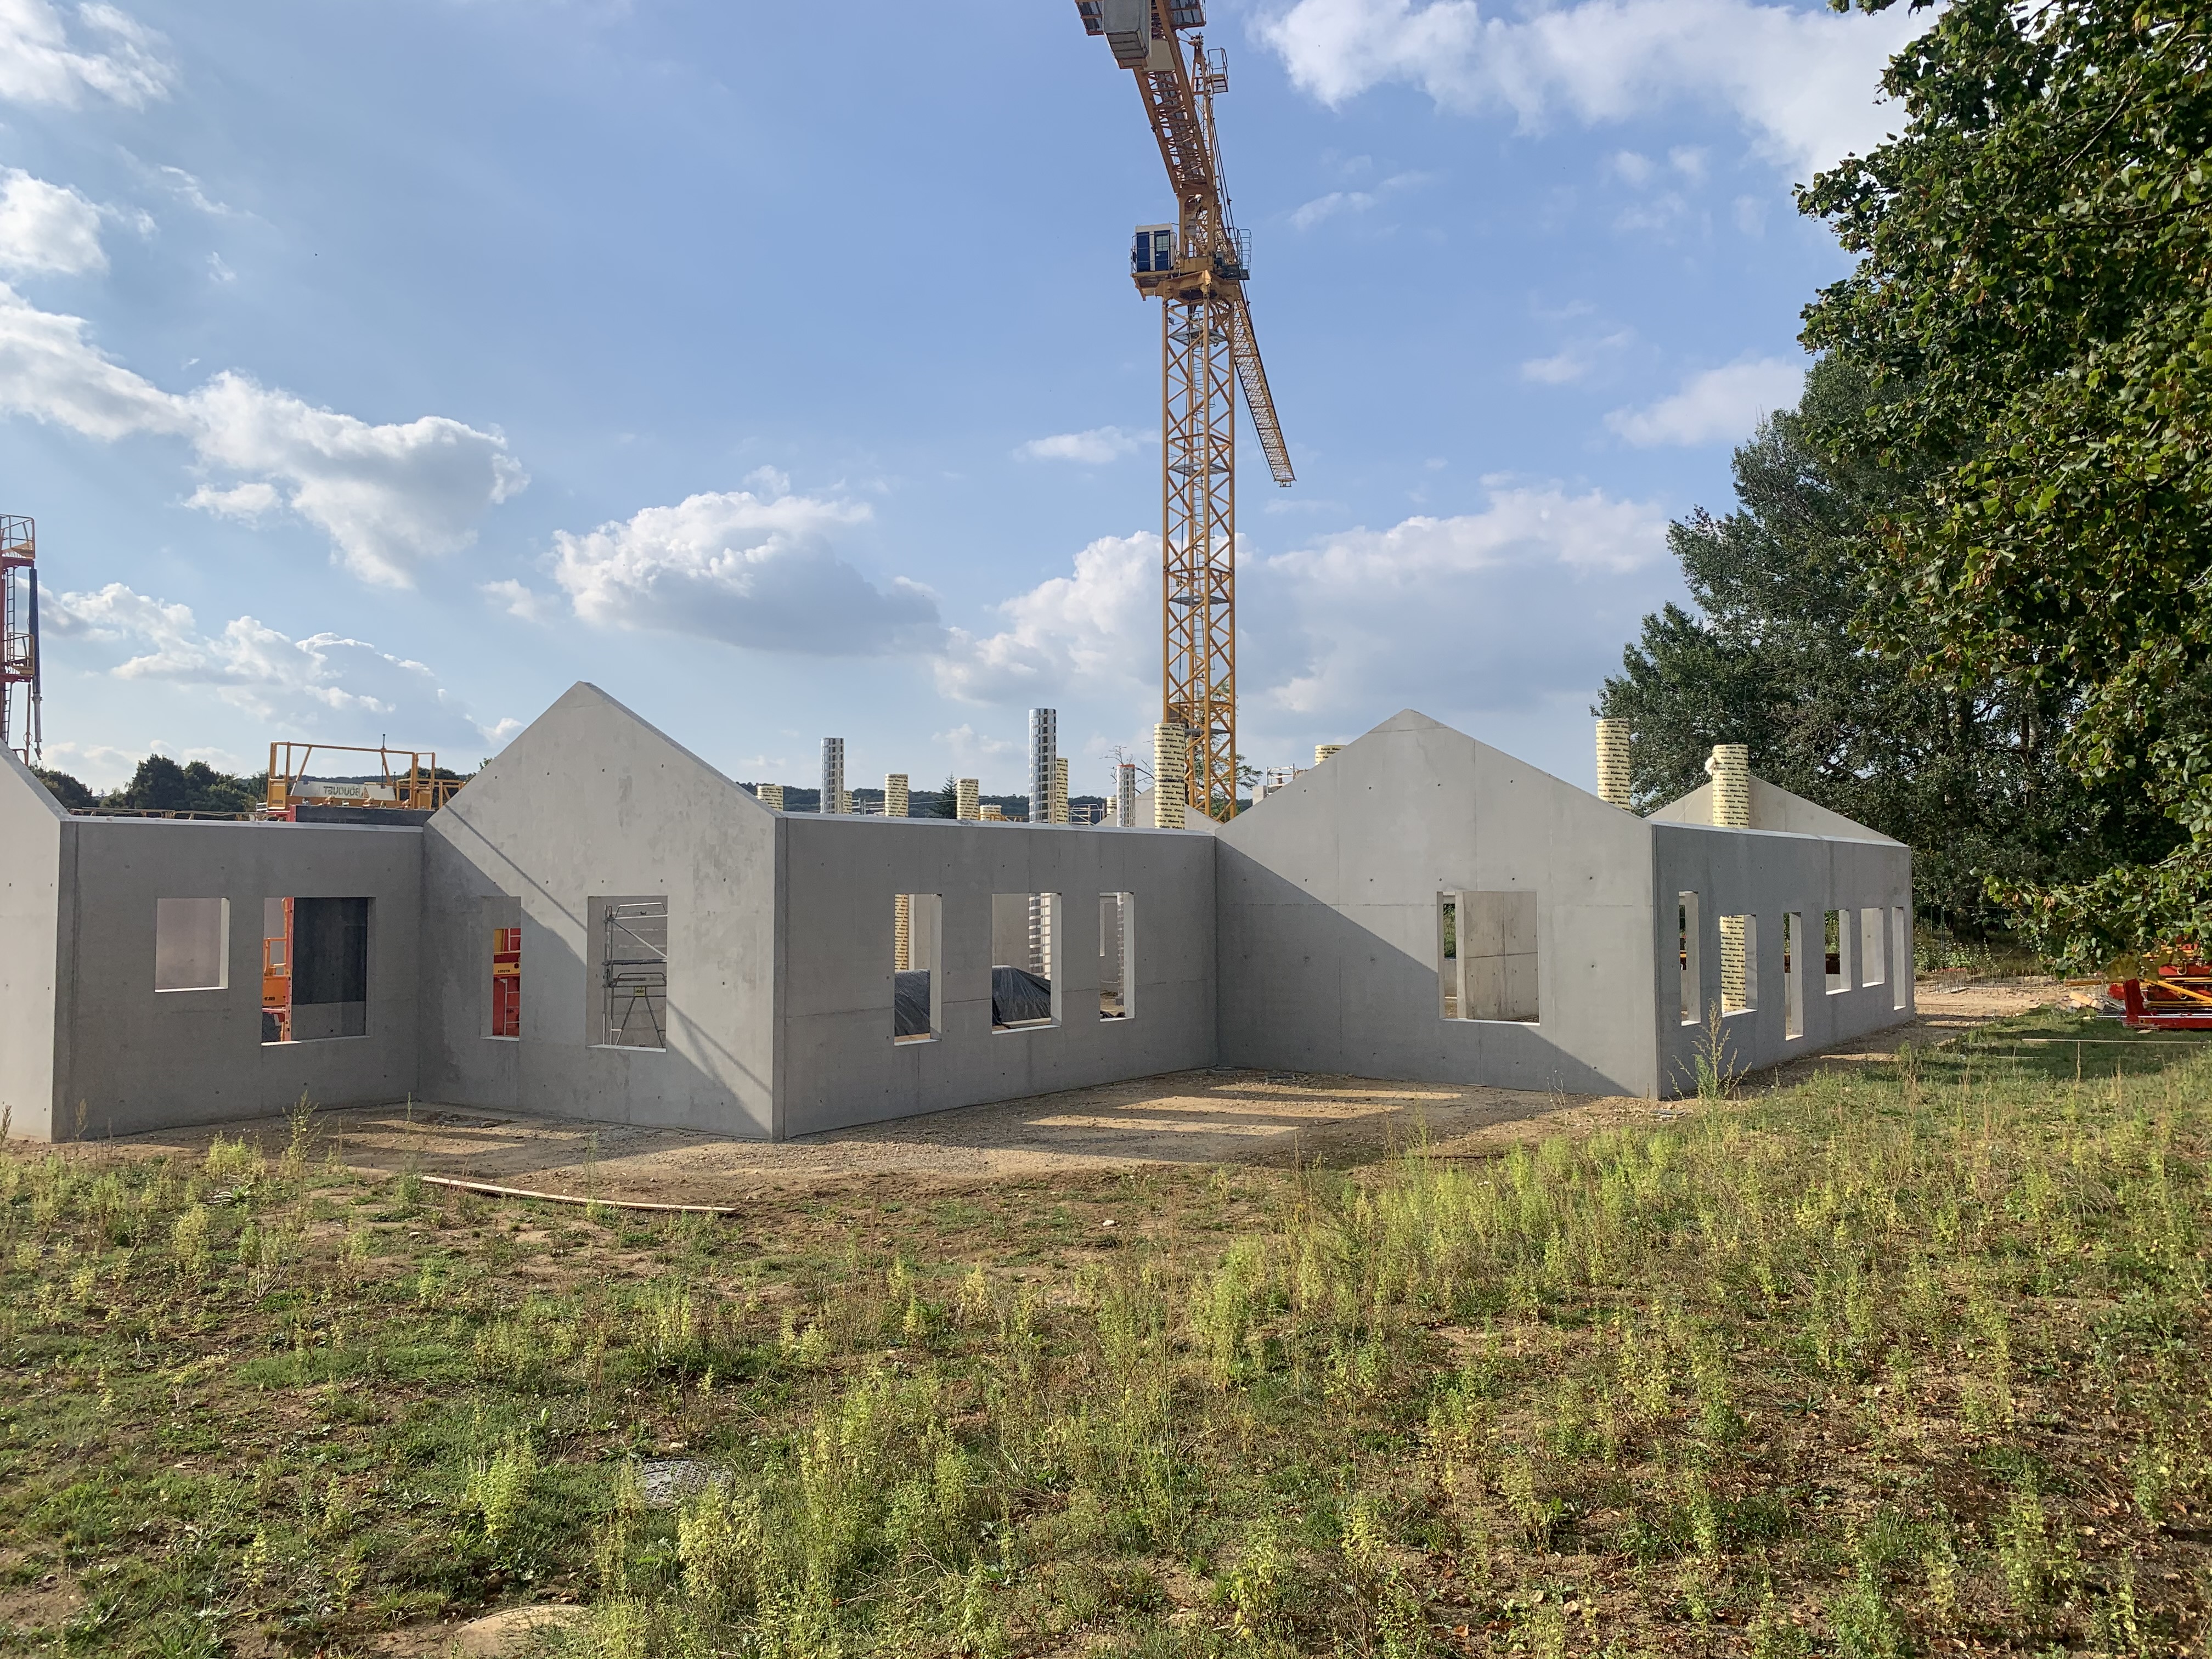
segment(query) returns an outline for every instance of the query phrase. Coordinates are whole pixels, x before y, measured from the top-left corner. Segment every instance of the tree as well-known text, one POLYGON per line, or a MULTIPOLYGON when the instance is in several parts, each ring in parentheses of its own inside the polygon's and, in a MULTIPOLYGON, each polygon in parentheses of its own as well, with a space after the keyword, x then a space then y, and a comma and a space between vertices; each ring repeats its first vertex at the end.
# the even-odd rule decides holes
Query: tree
POLYGON ((948 819, 956 817, 957 811, 957 778, 949 774, 941 786, 937 800, 927 816, 948 819))
POLYGON ((2203 939, 2212 928, 2212 13, 2177 0, 1956 1, 1889 65, 1883 85, 1909 117, 1899 137, 1816 178, 1799 205, 1828 222, 1860 264, 1807 308, 1805 344, 1853 363, 1881 394, 1823 436, 1832 453, 1926 468, 1926 483, 1881 514, 1889 638, 1916 633, 1929 643, 1921 669, 1929 684, 1969 689, 2012 681, 2072 711, 2063 757, 2082 776, 2136 791, 2191 833, 2191 842, 2161 862, 2112 872, 2094 884, 1997 881, 2050 954, 2083 966, 2174 934, 2203 939))
POLYGON ((1640 642, 1624 653, 1624 673, 1606 682, 1598 712, 1631 723, 1635 790, 1646 810, 1698 787, 1715 743, 1744 742, 1759 775, 1914 846, 1919 908, 1954 927, 1984 929, 2002 915, 1984 890, 1990 876, 2014 882, 2093 876, 2118 857, 2160 854, 2176 839, 2170 827, 2120 789, 2087 787, 2067 771, 2057 753, 2070 711, 2060 697, 2017 679, 1991 682, 1970 691, 1947 690, 1913 672, 1929 643, 1910 629, 1890 629, 1887 651, 1872 650, 1863 635, 1880 610, 1876 579, 1886 562, 1875 526, 1912 491, 1910 470, 1836 459, 1820 446, 1821 434, 1861 417, 1871 394, 1866 376, 1838 359, 1814 364, 1798 409, 1773 414, 1733 458, 1738 509, 1720 518, 1698 508, 1668 532, 1697 613, 1671 605, 1645 619, 1640 642))
POLYGON ((88 787, 74 776, 64 772, 43 769, 33 769, 34 773, 64 807, 74 810, 88 810, 95 805, 97 799, 88 787))
POLYGON ((217 772, 204 762, 196 761, 182 765, 165 756, 151 755, 139 763, 129 785, 108 798, 106 805, 154 811, 182 811, 241 815, 250 812, 262 798, 258 781, 217 772))

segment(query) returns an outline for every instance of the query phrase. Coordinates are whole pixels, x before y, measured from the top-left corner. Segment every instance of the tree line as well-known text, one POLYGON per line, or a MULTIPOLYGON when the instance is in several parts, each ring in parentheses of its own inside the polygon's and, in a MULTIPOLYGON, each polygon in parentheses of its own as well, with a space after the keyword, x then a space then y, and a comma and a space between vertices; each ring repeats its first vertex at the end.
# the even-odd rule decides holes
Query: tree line
POLYGON ((1921 908, 1969 931, 2008 924, 2057 966, 2100 969, 2138 952, 2204 944, 2212 916, 2212 15, 2187 4, 1955 0, 1887 69, 1882 87, 1908 118, 1899 136, 1799 190, 1800 210, 1826 223, 1858 263, 1805 307, 1802 343, 1817 356, 1797 408, 1772 415, 1734 456, 1735 510, 1693 513, 1669 532, 1693 605, 1649 616, 1597 708, 1634 724, 1636 790, 1650 805, 1697 786, 1714 742, 1745 741, 1759 775, 1913 845, 1921 908))

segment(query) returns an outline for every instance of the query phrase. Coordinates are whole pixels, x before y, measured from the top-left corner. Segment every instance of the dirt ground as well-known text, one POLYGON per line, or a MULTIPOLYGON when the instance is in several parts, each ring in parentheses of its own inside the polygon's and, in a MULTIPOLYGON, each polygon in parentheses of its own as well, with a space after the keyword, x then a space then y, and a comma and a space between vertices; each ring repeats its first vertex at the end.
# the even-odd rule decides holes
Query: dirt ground
MULTIPOLYGON (((921 1192, 1042 1176, 1103 1173, 1145 1165, 1361 1164, 1425 1139, 1432 1156, 1490 1157, 1516 1141, 1559 1133, 1586 1133, 1635 1121, 1669 1121, 1695 1109, 1695 1103, 1386 1081, 1339 1076, 1219 1068, 1182 1073, 975 1107, 770 1144, 699 1133, 456 1108, 428 1102, 320 1112, 315 1128, 345 1164, 365 1171, 440 1176, 601 1201, 731 1206, 892 1185, 921 1192)), ((1902 1042, 1932 1044, 1991 1019, 2080 997, 2049 979, 1969 982, 1931 977, 1917 985, 1916 1020, 1779 1068, 1779 1082, 1890 1056, 1902 1042)), ((119 1142, 140 1152, 202 1152, 216 1133, 282 1147, 291 1130, 284 1117, 149 1134, 119 1142)))

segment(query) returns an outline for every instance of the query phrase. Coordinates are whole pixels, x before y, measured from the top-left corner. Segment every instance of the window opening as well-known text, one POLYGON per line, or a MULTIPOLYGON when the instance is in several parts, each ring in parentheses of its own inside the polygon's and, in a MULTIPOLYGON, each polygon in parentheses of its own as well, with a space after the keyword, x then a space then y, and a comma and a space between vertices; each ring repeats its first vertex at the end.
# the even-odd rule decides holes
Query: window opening
POLYGON ((941 896, 935 894, 899 894, 894 898, 894 1042, 929 1042, 942 1036, 941 896))
POLYGON ((1133 895, 1127 892, 1110 892, 1099 895, 1099 957, 1100 1016, 1102 1019, 1127 1018, 1133 1013, 1133 895))
POLYGON ((1830 995, 1850 989, 1848 939, 1845 925, 1845 912, 1832 909, 1825 912, 1825 989, 1830 995))
POLYGON ((668 935, 668 904, 665 896, 593 899, 591 905, 599 914, 596 933, 599 971, 601 1044, 617 1048, 659 1049, 666 1048, 668 935))
POLYGON ((1865 908, 1859 911, 1861 984, 1867 987, 1879 986, 1886 982, 1885 913, 1879 908, 1865 908))
POLYGON ((228 985, 228 900, 221 898, 162 898, 156 899, 154 989, 158 993, 225 989, 228 985))
POLYGON ((1756 915, 1746 914, 1722 916, 1718 919, 1722 958, 1722 991, 1723 1015, 1753 1012, 1758 1007, 1756 915))
POLYGON ((264 1044, 367 1036, 368 979, 370 900, 366 897, 287 897, 264 900, 262 1039, 264 1044))
POLYGON ((492 1036, 501 1038, 520 1037, 521 979, 521 929, 518 927, 503 927, 492 929, 492 1036))
POLYGON ((1802 913, 1785 913, 1783 918, 1783 971, 1786 1040, 1802 1037, 1804 1030, 1804 1012, 1803 997, 1805 928, 1802 913))
POLYGON ((1680 969, 1679 1016, 1683 1024, 1699 1024, 1704 1018, 1699 962, 1699 896, 1696 892, 1678 893, 1678 954, 1680 969))
POLYGON ((993 895, 992 1019, 994 1030, 1012 1030, 1056 1025, 1062 1018, 1062 977, 1058 972, 1060 902, 1056 893, 993 895))
POLYGON ((1900 1011, 1908 1007, 1913 980, 1913 963, 1909 914, 1906 907, 1898 906, 1892 908, 1893 959, 1896 966, 1892 976, 1893 990, 1893 1008, 1900 1011))
POLYGON ((1449 892, 1439 896, 1439 944, 1443 1014, 1444 1018, 1534 1024, 1539 1018, 1535 893, 1527 890, 1449 892))

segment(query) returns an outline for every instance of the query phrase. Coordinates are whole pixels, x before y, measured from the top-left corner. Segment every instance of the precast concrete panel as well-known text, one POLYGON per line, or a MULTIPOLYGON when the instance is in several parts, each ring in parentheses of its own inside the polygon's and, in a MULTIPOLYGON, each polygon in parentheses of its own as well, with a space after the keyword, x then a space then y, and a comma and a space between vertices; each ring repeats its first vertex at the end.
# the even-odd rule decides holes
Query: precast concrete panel
POLYGON ((73 957, 64 1025, 69 1054, 65 1133, 74 1133, 81 1108, 85 1134, 107 1135, 270 1115, 306 1098, 321 1106, 400 1100, 416 1090, 416 1004, 422 831, 416 828, 75 817, 62 828, 75 853, 68 902, 73 957), (366 1030, 361 1035, 280 1043, 263 1042, 262 958, 264 902, 289 896, 368 899, 366 1030), (155 963, 159 899, 228 899, 230 910, 227 983, 220 988, 157 991, 155 963))
POLYGON ((787 1133, 793 1135, 1211 1064, 1214 1057, 1213 838, 1203 832, 916 820, 799 818, 787 821, 779 1084, 787 1133), (1048 892, 1060 896, 1054 948, 1060 1019, 1053 1026, 992 1029, 993 897, 1048 892), (939 895, 944 939, 943 1035, 933 1042, 893 1041, 893 897, 902 892, 939 895), (1133 1016, 1099 1018, 1098 895, 1133 893, 1133 1016))
POLYGON ((768 1138, 775 1134, 774 1014, 776 980, 776 849, 781 817, 592 685, 577 684, 519 737, 425 826, 424 1091, 430 1097, 480 1106, 768 1138), (668 914, 665 1047, 611 1047, 600 1019, 605 988, 594 976, 592 900, 665 898, 668 914), (484 1036, 491 962, 486 900, 515 899, 521 916, 520 1037, 509 1041, 484 1036))
POLYGON ((1231 1063, 1518 1087, 1649 1092, 1655 1085, 1656 1058, 1644 953, 1650 918, 1649 831, 1639 819, 1420 714, 1406 710, 1220 830, 1219 940, 1222 1058, 1231 1063), (1439 1003, 1438 896, 1463 891, 1534 895, 1539 1018, 1534 1022, 1443 1018, 1439 1003))
POLYGON ((1856 928, 1858 909, 1911 906, 1911 850, 1898 842, 1659 822, 1652 824, 1655 887, 1660 896, 1651 938, 1653 984, 1660 1012, 1661 1092, 1670 1095, 1694 1090, 1700 1060, 1713 1062, 1713 1037, 1703 1024, 1674 1017, 1680 978, 1675 896, 1685 891, 1698 894, 1702 1007, 1710 1013, 1722 996, 1719 921, 1725 915, 1756 918, 1751 971, 1758 1006, 1721 1017, 1718 1063, 1734 1073, 1758 1070, 1894 1025, 1911 1017, 1908 963, 1905 1009, 1896 1007, 1895 963, 1881 984, 1868 987, 1854 952, 1849 989, 1825 990, 1820 939, 1826 910, 1847 910, 1846 930, 1856 928), (1803 916, 1810 945, 1802 947, 1802 1035, 1789 1037, 1783 974, 1783 916, 1789 912, 1803 916))
POLYGON ((70 817, 40 781, 9 751, 0 748, 0 1114, 11 1136, 46 1141, 68 1133, 66 1019, 70 938, 62 924, 64 894, 68 884, 65 858, 75 851, 64 840, 70 817))

